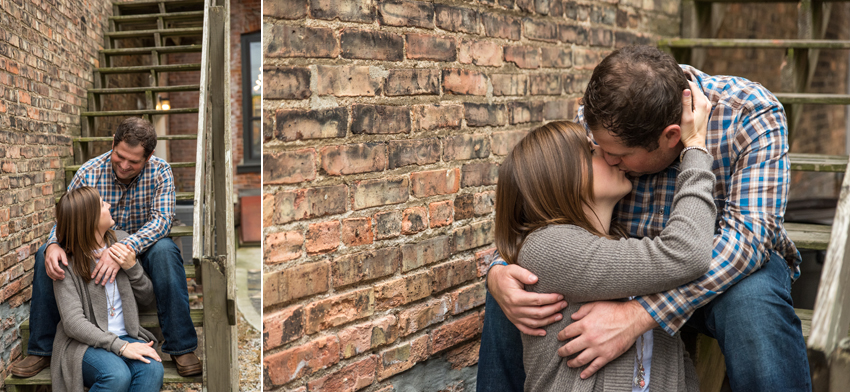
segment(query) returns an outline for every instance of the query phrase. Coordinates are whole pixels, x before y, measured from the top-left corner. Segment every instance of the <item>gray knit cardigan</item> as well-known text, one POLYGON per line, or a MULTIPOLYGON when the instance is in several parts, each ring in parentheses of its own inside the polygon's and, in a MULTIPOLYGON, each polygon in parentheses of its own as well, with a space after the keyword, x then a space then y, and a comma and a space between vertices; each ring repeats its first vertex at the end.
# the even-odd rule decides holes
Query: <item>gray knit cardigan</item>
MULTIPOLYGON (((107 300, 104 286, 95 283, 94 279, 86 283, 68 267, 60 264, 65 272, 65 279, 53 281, 54 293, 61 318, 56 330, 51 361, 51 371, 52 387, 54 392, 74 391, 83 391, 82 362, 87 347, 101 348, 112 352, 117 355, 120 349, 126 342, 108 330, 107 300)), ((116 276, 117 288, 121 298, 125 326, 128 336, 147 342, 152 341, 156 342, 154 335, 140 326, 137 303, 147 307, 154 301, 153 286, 138 260, 135 265, 127 270, 120 269, 116 276)), ((129 235, 125 232, 116 230, 116 236, 119 241, 129 235)))
MULTIPOLYGON (((655 238, 609 240, 599 237, 573 225, 552 225, 535 231, 526 238, 518 257, 518 264, 539 276, 539 283, 525 287, 531 292, 563 294, 569 306, 563 310, 563 319, 546 327, 546 337, 522 335, 524 366, 527 374, 525 391, 630 391, 634 372, 636 350, 634 346, 587 379, 581 380, 579 376, 583 368, 569 368, 566 360, 558 356, 557 349, 566 342, 557 341, 557 333, 572 323, 571 315, 587 302, 603 300, 615 300, 659 292, 677 287, 701 276, 708 271, 711 259, 716 210, 712 194, 715 178, 710 170, 713 159, 703 152, 687 152, 680 166, 671 215, 664 230, 655 238)), ((652 331, 654 340, 649 385, 650 391, 698 391, 699 387, 694 368, 678 335, 672 336, 657 328, 652 331)))

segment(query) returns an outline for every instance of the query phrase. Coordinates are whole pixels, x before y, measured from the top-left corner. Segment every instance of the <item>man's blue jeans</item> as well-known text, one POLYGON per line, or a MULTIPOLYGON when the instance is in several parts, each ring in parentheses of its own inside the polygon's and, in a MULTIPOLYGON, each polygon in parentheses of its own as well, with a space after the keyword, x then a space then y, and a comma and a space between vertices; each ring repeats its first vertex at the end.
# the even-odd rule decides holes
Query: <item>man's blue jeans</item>
MULTIPOLYGON (((159 321, 165 341, 162 347, 163 352, 172 355, 179 355, 195 351, 197 347, 197 336, 190 316, 188 295, 185 272, 178 246, 169 238, 162 238, 144 252, 136 257, 152 281, 157 307, 159 321)), ((51 356, 56 326, 61 319, 55 300, 52 281, 45 271, 45 244, 38 249, 35 260, 30 317, 30 338, 27 349, 28 355, 51 356)))
MULTIPOLYGON (((791 297, 791 271, 784 259, 772 253, 768 262, 759 270, 739 282, 705 306, 697 310, 686 325, 692 326, 701 332, 717 339, 724 354, 731 386, 734 391, 811 391, 811 381, 805 343, 802 337, 801 322, 794 312, 791 297)), ((485 307, 485 317, 478 365, 477 392, 521 391, 525 379, 522 360, 522 345, 519 331, 510 323, 488 292, 485 307)))
MULTIPOLYGON (((159 392, 163 383, 164 368, 162 364, 148 357, 149 363, 145 363, 139 360, 129 359, 122 357, 101 348, 88 347, 83 357, 82 370, 84 385, 89 388, 89 392, 159 392)), ((134 339, 123 335, 120 339, 133 343, 144 343, 143 341, 134 339)))

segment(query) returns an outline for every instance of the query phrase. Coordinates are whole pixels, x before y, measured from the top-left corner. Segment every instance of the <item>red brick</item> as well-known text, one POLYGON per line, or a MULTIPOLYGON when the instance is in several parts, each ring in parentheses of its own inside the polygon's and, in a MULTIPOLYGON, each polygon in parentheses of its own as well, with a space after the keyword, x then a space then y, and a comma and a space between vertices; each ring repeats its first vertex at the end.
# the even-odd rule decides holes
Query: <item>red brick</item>
POLYGON ((329 289, 328 274, 330 266, 328 261, 320 261, 312 263, 297 265, 269 275, 268 281, 264 283, 264 288, 274 285, 278 290, 269 290, 273 292, 267 296, 264 289, 264 304, 267 306, 325 292, 329 289), (276 299, 274 291, 278 291, 276 299))
POLYGON ((380 346, 393 343, 398 337, 398 329, 396 316, 390 315, 373 321, 346 328, 339 332, 339 337, 343 358, 349 358, 380 346))
POLYGON ((401 61, 403 57, 404 43, 403 38, 399 35, 387 32, 347 28, 342 30, 340 37, 341 56, 345 58, 390 61, 401 61))
POLYGON ((476 263, 478 268, 478 277, 482 277, 486 275, 488 269, 490 264, 495 260, 497 248, 493 247, 491 248, 482 250, 475 252, 476 263))
POLYGON ((544 103, 541 101, 534 101, 530 102, 509 102, 508 107, 509 115, 511 124, 517 124, 533 122, 539 122, 543 121, 543 109, 544 103))
POLYGON ((590 40, 590 44, 593 46, 612 46, 613 42, 613 34, 611 30, 606 28, 591 28, 589 36, 590 40))
POLYGON ((504 53, 505 61, 515 63, 518 68, 527 69, 535 69, 540 67, 540 49, 535 47, 523 46, 509 46, 504 48, 504 53))
POLYGON ((374 2, 370 0, 310 0, 310 11, 311 17, 318 19, 331 20, 338 19, 341 21, 351 22, 370 23, 374 21, 375 15, 375 9, 374 2))
POLYGON ((473 217, 474 194, 461 194, 456 197, 454 201, 454 220, 458 221, 466 219, 473 217))
POLYGON ((478 363, 480 347, 481 341, 473 341, 462 345, 450 350, 446 354, 446 359, 451 365, 452 369, 460 369, 472 366, 478 363))
POLYGON ((475 284, 463 287, 451 293, 450 292, 451 302, 453 307, 452 314, 456 315, 477 307, 484 305, 486 293, 485 283, 483 280, 475 284))
POLYGON ((396 247, 366 251, 338 257, 334 259, 332 268, 333 282, 333 286, 336 288, 355 283, 362 283, 374 279, 390 275, 397 269, 401 262, 401 250, 396 247))
POLYGON ((490 162, 477 162, 464 165, 462 170, 463 174, 462 183, 462 187, 492 185, 496 185, 498 178, 498 165, 490 162))
POLYGON ((386 134, 409 133, 411 129, 410 109, 405 106, 391 106, 359 104, 352 105, 352 118, 351 131, 355 134, 386 134))
POLYGON ((562 76, 562 84, 566 93, 581 93, 583 94, 590 79, 590 75, 580 75, 566 74, 562 76))
POLYGON ((396 279, 376 286, 375 290, 376 310, 380 311, 393 309, 429 296, 431 293, 431 281, 432 279, 430 271, 425 271, 420 273, 396 279))
POLYGON ((334 58, 339 54, 339 45, 332 29, 282 25, 270 25, 266 31, 265 36, 267 44, 267 49, 264 54, 268 58, 284 57, 334 58))
POLYGON ((357 181, 352 184, 351 189, 352 205, 354 210, 358 210, 373 207, 406 202, 409 198, 409 181, 407 177, 397 177, 393 178, 357 181))
POLYGON ((451 253, 449 240, 449 236, 439 236, 412 244, 406 244, 401 247, 402 253, 402 272, 405 272, 441 261, 449 257, 451 253))
POLYGON ((459 190, 460 170, 456 168, 455 169, 430 171, 411 173, 410 179, 413 196, 418 198, 455 193, 459 190))
POLYGON ((391 376, 409 369, 415 364, 428 358, 428 344, 429 338, 427 334, 423 336, 384 351, 380 353, 381 359, 378 370, 378 379, 381 381, 391 376))
POLYGON ((380 240, 392 238, 399 236, 401 234, 402 218, 401 211, 386 211, 377 213, 374 217, 376 224, 376 238, 380 240))
POLYGON ((463 115, 463 106, 452 104, 436 104, 432 105, 414 105, 413 108, 412 124, 414 129, 419 130, 432 130, 440 128, 459 128, 463 115))
MULTIPOLYGON (((311 334, 370 316, 374 313, 374 293, 371 287, 311 302, 305 309, 306 315, 306 326, 305 333, 311 334)), ((339 348, 337 348, 336 356, 339 356, 339 348)))
POLYGON ((536 0, 516 0, 516 5, 519 9, 524 11, 528 13, 532 13, 535 12, 535 4, 536 0))
POLYGON ((443 160, 445 161, 464 160, 480 158, 487 158, 490 154, 490 138, 485 134, 463 134, 465 135, 452 136, 446 137, 444 141, 443 160))
POLYGON ((506 124, 506 108, 504 104, 483 104, 464 102, 464 118, 466 119, 467 125, 471 127, 492 126, 501 126, 506 124))
POLYGON ((339 342, 335 336, 327 336, 310 342, 304 345, 296 347, 273 354, 264 357, 264 373, 271 386, 280 386, 298 378, 328 367, 339 362, 339 342))
POLYGON ((306 247, 308 254, 313 254, 326 253, 337 249, 340 243, 340 225, 339 221, 330 221, 311 224, 309 225, 306 236, 306 247))
POLYGON ((492 13, 481 13, 480 16, 484 29, 485 35, 490 37, 501 38, 517 41, 520 40, 521 34, 521 20, 518 18, 500 14, 492 13))
POLYGON ((388 96, 417 95, 438 95, 440 91, 440 71, 433 69, 395 69, 389 71, 386 84, 385 93, 388 96))
POLYGON ((470 339, 480 334, 482 325, 480 320, 478 314, 474 314, 442 325, 434 330, 431 334, 431 353, 437 353, 443 350, 454 346, 462 342, 470 339))
POLYGON ((457 50, 454 38, 441 36, 429 35, 413 33, 406 34, 407 44, 407 59, 442 61, 451 62, 456 60, 457 56, 457 50))
POLYGON ((290 191, 282 191, 275 194, 274 205, 276 217, 272 224, 284 224, 296 220, 310 219, 332 214, 338 214, 346 211, 347 186, 342 185, 320 187, 290 191))
POLYGON ((398 326, 401 336, 407 336, 422 330, 434 324, 444 321, 446 316, 449 312, 450 303, 449 305, 446 299, 434 299, 423 304, 419 304, 403 310, 398 313, 398 326))
POLYGON ((502 156, 507 155, 518 142, 523 139, 528 132, 527 130, 521 130, 517 131, 495 132, 491 134, 492 141, 491 146, 493 154, 502 156))
POLYGON ((574 118, 576 110, 575 100, 557 100, 553 101, 545 102, 543 113, 545 120, 569 120, 574 118))
POLYGON ((436 202, 429 204, 430 227, 435 228, 446 226, 453 222, 453 209, 451 200, 447 200, 440 202, 436 202))
POLYGON ((322 95, 333 95, 338 97, 355 96, 373 96, 380 94, 382 81, 380 77, 371 75, 369 66, 325 66, 319 65, 317 68, 317 94, 322 95))
POLYGON ((465 64, 473 64, 481 66, 490 66, 499 67, 503 65, 502 46, 495 42, 489 41, 464 39, 461 43, 459 49, 458 62, 465 64))
POLYGON ((561 95, 561 79, 560 75, 554 74, 536 74, 529 77, 529 90, 531 95, 561 95))
POLYGON ((293 19, 300 19, 306 16, 307 12, 307 0, 281 0, 273 3, 271 2, 262 7, 263 15, 278 18, 295 20, 293 19))
POLYGON ((480 72, 470 70, 458 69, 445 69, 442 71, 443 77, 442 85, 444 93, 448 94, 465 95, 486 95, 487 91, 487 76, 480 72))
POLYGON ((493 243, 494 239, 493 222, 490 220, 471 224, 454 230, 453 235, 453 253, 457 253, 463 251, 487 245, 493 243))
POLYGON ((434 29, 434 9, 433 4, 425 2, 400 0, 385 0, 380 2, 379 11, 379 20, 382 25, 392 26, 413 27, 420 27, 430 29, 434 29))
POLYGON ((493 88, 493 96, 507 96, 509 95, 520 96, 527 94, 527 76, 522 74, 492 74, 490 77, 493 88))
POLYGON ((483 192, 474 194, 474 214, 477 216, 487 215, 493 212, 494 209, 495 191, 487 191, 483 192))
POLYGON ((436 293, 472 280, 477 279, 477 270, 475 260, 472 258, 451 261, 430 268, 433 274, 433 278, 431 287, 433 292, 436 293))
POLYGON ((414 207, 406 209, 403 214, 402 224, 401 229, 403 234, 415 234, 428 228, 428 217, 426 208, 424 207, 414 207))
POLYGON ((314 180, 316 176, 315 153, 315 149, 311 148, 298 150, 277 152, 270 152, 263 154, 263 181, 267 184, 294 184, 302 182, 314 180))
POLYGON ((263 94, 266 99, 305 99, 311 97, 310 85, 311 75, 309 69, 304 67, 264 67, 263 72, 263 94))
POLYGON ((524 30, 524 36, 530 40, 534 40, 550 42, 557 42, 559 38, 559 32, 558 25, 552 21, 548 20, 540 20, 533 18, 526 18, 523 20, 524 30))
POLYGON ((302 254, 302 246, 304 242, 304 237, 301 232, 293 231, 272 233, 266 237, 264 242, 265 252, 264 263, 268 265, 273 265, 292 260, 298 259, 302 254))
POLYGON ((286 109, 278 110, 275 114, 275 137, 285 142, 299 140, 333 138, 345 137, 348 127, 348 109, 344 107, 316 110, 286 109))
POLYGON ((598 52, 590 50, 575 50, 574 53, 574 66, 576 69, 587 70, 591 70, 595 68, 599 63, 608 53, 607 51, 603 52, 598 52))
POLYGON ((569 48, 553 47, 543 47, 541 50, 541 66, 545 68, 568 68, 572 66, 572 53, 569 48))
POLYGON ((455 32, 459 32, 477 34, 479 33, 478 12, 473 9, 461 7, 457 7, 441 4, 435 4, 435 8, 436 26, 444 30, 455 32))
POLYGON ((304 332, 303 308, 299 305, 290 307, 284 309, 270 314, 266 313, 263 318, 263 350, 268 351, 295 340, 303 336, 304 332))
POLYGON ((339 146, 332 146, 321 148, 322 169, 329 175, 339 175, 352 174, 382 171, 387 168, 387 148, 386 144, 380 143, 362 143, 339 146))
POLYGON ((312 391, 328 391, 353 392, 364 388, 372 384, 375 381, 377 362, 379 358, 376 354, 354 363, 328 375, 309 382, 307 387, 312 391))
POLYGON ((559 40, 565 43, 569 44, 574 43, 574 44, 584 46, 588 44, 588 30, 581 26, 575 26, 561 25, 559 29, 559 40))
POLYGON ((439 162, 441 146, 439 139, 433 138, 431 139, 397 140, 389 141, 388 145, 389 155, 389 168, 392 169, 414 164, 419 165, 424 165, 439 162))
POLYGON ((343 219, 342 223, 341 236, 343 242, 348 246, 355 246, 369 244, 373 242, 374 235, 373 237, 371 218, 369 217, 357 218, 343 219))

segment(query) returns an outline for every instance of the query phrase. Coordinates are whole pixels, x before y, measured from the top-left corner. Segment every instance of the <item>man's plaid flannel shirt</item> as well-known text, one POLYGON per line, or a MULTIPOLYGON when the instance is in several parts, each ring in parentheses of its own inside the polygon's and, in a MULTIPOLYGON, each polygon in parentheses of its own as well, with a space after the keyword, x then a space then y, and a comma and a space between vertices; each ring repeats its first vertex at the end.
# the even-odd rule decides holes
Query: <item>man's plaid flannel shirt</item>
MULTIPOLYGON (((68 191, 84 186, 94 187, 105 201, 111 205, 110 212, 115 222, 113 229, 123 230, 132 234, 120 242, 133 249, 136 254, 144 252, 158 240, 169 234, 174 216, 176 196, 172 171, 170 165, 160 158, 152 156, 140 173, 129 185, 122 184, 116 176, 112 167, 111 151, 86 162, 76 173, 68 187, 68 191)), ((48 240, 48 244, 56 243, 55 224, 48 240)))

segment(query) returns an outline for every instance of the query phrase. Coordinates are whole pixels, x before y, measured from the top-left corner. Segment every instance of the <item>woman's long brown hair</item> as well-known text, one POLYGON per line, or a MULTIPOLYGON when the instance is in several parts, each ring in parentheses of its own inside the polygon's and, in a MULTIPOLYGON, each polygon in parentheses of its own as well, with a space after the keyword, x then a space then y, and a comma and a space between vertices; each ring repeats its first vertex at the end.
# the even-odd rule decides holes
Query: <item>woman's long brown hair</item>
POLYGON ((592 205, 593 191, 592 152, 584 128, 573 122, 563 121, 549 123, 530 132, 512 150, 500 166, 496 194, 495 241, 498 250, 503 259, 509 263, 516 263, 523 242, 527 235, 537 229, 553 224, 570 224, 575 225, 601 237, 615 238, 620 237, 598 231, 592 223, 599 218, 586 215, 583 205, 592 205))
MULTIPOLYGON (((72 190, 63 195, 56 207, 56 236, 59 244, 71 258, 71 269, 86 282, 91 281, 91 262, 96 257, 95 253, 99 248, 96 236, 96 232, 99 222, 101 210, 101 203, 99 194, 93 187, 81 187, 72 190)), ((107 245, 114 243, 116 238, 112 230, 107 230, 104 240, 107 245)))

